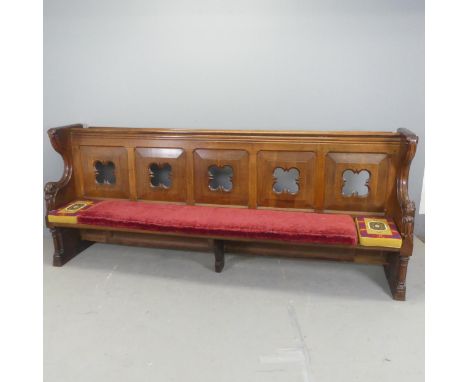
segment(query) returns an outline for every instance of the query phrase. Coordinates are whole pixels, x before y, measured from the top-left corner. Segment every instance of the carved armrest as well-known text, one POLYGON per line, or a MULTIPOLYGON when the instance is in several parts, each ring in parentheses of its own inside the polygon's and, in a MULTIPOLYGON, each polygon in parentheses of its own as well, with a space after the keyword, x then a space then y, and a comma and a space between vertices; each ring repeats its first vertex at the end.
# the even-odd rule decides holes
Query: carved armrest
POLYGON ((410 255, 412 251, 413 239, 415 209, 415 204, 409 197, 408 182, 410 167, 412 161, 415 155, 418 141, 418 137, 408 129, 401 128, 396 131, 401 134, 402 138, 403 152, 402 160, 400 170, 397 179, 397 197, 400 211, 398 215, 400 215, 397 224, 399 225, 403 241, 402 252, 407 255, 410 255))
POLYGON ((83 125, 79 124, 75 124, 62 127, 54 128, 48 130, 48 136, 55 151, 60 154, 64 162, 64 171, 60 180, 46 183, 44 187, 44 196, 46 205, 47 213, 52 210, 70 201, 75 198, 73 175, 72 160, 70 140, 70 134, 71 128, 83 128, 83 125))
POLYGON ((55 200, 58 192, 64 185, 59 182, 49 182, 45 184, 44 189, 44 195, 46 206, 47 212, 54 209, 56 206, 55 200))

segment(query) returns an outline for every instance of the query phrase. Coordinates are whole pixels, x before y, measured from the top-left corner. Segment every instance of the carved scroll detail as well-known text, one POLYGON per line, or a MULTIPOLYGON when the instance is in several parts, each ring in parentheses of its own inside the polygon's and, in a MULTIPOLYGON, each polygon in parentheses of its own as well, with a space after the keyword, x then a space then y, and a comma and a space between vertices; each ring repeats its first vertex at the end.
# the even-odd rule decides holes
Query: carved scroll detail
POLYGON ((414 215, 415 217, 415 204, 409 197, 408 182, 410 167, 412 161, 415 155, 418 141, 418 137, 413 133, 406 129, 398 129, 398 131, 404 138, 403 144, 405 145, 404 152, 400 169, 397 179, 397 196, 401 211, 400 232, 403 239, 403 245, 401 251, 401 253, 407 256, 411 255, 413 247, 414 215))
POLYGON ((70 128, 83 127, 80 123, 75 125, 66 126, 58 128, 52 128, 47 131, 51 144, 55 151, 61 155, 64 163, 64 170, 61 179, 55 182, 49 182, 44 185, 44 195, 47 213, 51 210, 55 208, 60 204, 67 202, 65 194, 65 191, 72 177, 72 161, 68 149, 68 143, 70 128))
POLYGON ((57 193, 60 188, 60 186, 58 182, 49 182, 45 184, 44 190, 45 200, 47 212, 51 211, 54 207, 55 202, 54 204, 55 198, 57 193))

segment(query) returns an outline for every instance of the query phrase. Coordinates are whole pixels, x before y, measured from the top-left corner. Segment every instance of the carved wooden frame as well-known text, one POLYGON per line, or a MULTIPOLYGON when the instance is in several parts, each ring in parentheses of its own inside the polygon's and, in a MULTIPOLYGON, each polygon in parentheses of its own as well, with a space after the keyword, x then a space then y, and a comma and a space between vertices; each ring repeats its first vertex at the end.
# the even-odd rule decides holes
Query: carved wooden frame
POLYGON ((194 194, 196 203, 207 204, 223 204, 247 206, 248 202, 249 185, 244 179, 248 179, 249 167, 249 155, 247 151, 243 150, 221 149, 196 149, 194 152, 194 194), (233 172, 232 177, 232 189, 227 192, 214 192, 209 188, 210 181, 209 168, 213 165, 219 167, 230 166, 233 172))
POLYGON ((83 145, 79 147, 79 152, 81 160, 81 171, 83 191, 83 197, 91 198, 100 197, 123 198, 129 198, 130 192, 128 162, 128 155, 126 147, 108 146, 97 146, 83 145), (114 166, 115 184, 103 183, 96 182, 96 174, 95 163, 99 161, 105 163, 113 162, 114 166))
POLYGON ((135 164, 136 190, 137 198, 143 200, 148 200, 174 202, 184 202, 186 199, 187 190, 186 181, 186 153, 184 149, 178 148, 143 147, 135 147, 135 164), (171 167, 171 176, 172 184, 170 188, 157 187, 153 187, 150 183, 148 167, 151 163, 156 163, 161 164, 168 163, 171 167))
POLYGON ((257 155, 257 174, 262 174, 262 176, 257 178, 257 198, 259 206, 266 207, 309 209, 314 207, 315 193, 314 185, 315 179, 315 166, 316 154, 312 151, 286 151, 260 150, 257 155), (286 193, 276 193, 273 189, 274 179, 273 172, 278 166, 285 169, 296 168, 299 172, 299 177, 298 182, 299 186, 299 190, 296 194, 286 193))
POLYGON ((386 181, 388 173, 389 157, 387 153, 348 152, 329 152, 326 156, 325 175, 326 173, 325 188, 326 188, 324 209, 329 210, 355 211, 376 212, 383 211, 385 207, 387 191, 387 186, 386 181), (350 170, 354 172, 359 172, 365 170, 370 173, 370 177, 368 181, 368 196, 348 196, 342 194, 343 182, 343 174, 345 170, 350 170))
POLYGON ((415 214, 415 203, 410 199, 409 194, 408 182, 411 163, 415 155, 418 141, 418 137, 408 129, 400 128, 396 131, 402 136, 401 149, 401 164, 398 170, 396 191, 397 199, 394 203, 395 207, 393 216, 402 237, 403 243, 398 256, 393 256, 389 257, 389 262, 384 267, 385 271, 394 299, 399 300, 405 300, 406 296, 406 276, 409 258, 412 254, 413 250, 414 218, 415 214))

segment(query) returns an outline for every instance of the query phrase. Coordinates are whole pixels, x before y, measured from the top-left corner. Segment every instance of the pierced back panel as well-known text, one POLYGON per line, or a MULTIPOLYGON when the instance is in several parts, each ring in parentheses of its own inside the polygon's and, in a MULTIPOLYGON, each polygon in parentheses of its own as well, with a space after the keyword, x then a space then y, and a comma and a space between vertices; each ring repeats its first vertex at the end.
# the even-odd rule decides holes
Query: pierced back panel
POLYGON ((303 210, 390 213, 395 206, 396 190, 396 179, 402 156, 402 139, 398 133, 369 133, 347 132, 336 133, 236 131, 192 131, 147 129, 90 128, 86 129, 72 129, 71 138, 76 194, 84 198, 114 198, 195 204, 226 205, 253 208, 283 208, 303 210))

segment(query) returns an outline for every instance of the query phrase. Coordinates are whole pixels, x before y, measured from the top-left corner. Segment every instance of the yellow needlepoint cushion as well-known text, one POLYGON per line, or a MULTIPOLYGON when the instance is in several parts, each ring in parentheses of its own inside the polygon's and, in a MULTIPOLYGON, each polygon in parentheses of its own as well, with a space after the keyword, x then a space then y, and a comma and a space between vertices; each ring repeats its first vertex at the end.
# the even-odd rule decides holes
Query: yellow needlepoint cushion
POLYGON ((96 202, 89 200, 79 200, 68 204, 64 207, 54 210, 50 211, 48 215, 48 221, 51 223, 58 223, 77 224, 77 218, 80 212, 92 206, 96 202))
POLYGON ((357 227, 359 240, 360 245, 365 246, 387 247, 394 248, 401 248, 402 243, 402 239, 393 220, 386 218, 366 217, 360 216, 355 218, 357 227))

